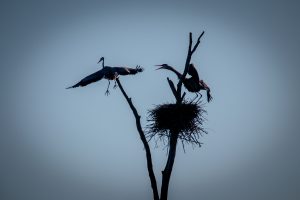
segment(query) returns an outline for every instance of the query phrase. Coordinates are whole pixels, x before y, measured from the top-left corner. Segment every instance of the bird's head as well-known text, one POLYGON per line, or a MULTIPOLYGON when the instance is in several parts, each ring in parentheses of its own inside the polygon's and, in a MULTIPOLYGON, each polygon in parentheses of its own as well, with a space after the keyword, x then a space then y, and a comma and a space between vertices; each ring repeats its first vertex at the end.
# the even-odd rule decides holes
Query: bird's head
POLYGON ((154 65, 160 67, 155 70, 164 69, 168 69, 171 67, 167 64, 163 64, 159 65, 154 65))
POLYGON ((210 89, 208 85, 202 80, 199 81, 199 82, 203 89, 206 90, 207 94, 207 101, 210 102, 213 98, 210 93, 210 89))
POLYGON ((102 66, 104 69, 104 57, 101 57, 97 64, 99 64, 102 60, 102 66))
POLYGON ((97 64, 101 62, 102 61, 104 61, 104 57, 101 57, 99 61, 98 60, 97 64))

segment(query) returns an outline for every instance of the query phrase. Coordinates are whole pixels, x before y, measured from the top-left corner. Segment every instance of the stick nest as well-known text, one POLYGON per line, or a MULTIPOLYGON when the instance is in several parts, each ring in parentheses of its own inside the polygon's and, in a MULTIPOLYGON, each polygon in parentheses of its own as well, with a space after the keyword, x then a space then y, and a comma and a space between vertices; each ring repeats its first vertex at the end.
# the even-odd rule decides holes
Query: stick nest
POLYGON ((195 103, 183 103, 178 105, 176 104, 166 104, 158 105, 153 109, 149 111, 148 119, 147 132, 147 137, 151 140, 154 136, 158 136, 160 139, 169 138, 171 134, 178 134, 178 138, 183 142, 195 144, 201 146, 199 139, 202 133, 208 133, 204 130, 203 125, 204 119, 203 114, 207 112, 200 105, 195 103))

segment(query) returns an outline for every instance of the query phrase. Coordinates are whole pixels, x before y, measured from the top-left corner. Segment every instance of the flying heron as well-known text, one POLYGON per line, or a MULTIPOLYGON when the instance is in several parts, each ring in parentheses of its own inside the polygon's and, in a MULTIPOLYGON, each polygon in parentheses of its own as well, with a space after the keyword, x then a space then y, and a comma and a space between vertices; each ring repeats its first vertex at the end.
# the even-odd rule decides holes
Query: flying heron
MULTIPOLYGON (((102 62, 102 69, 98 71, 87 76, 74 85, 67 88, 65 89, 75 88, 80 86, 83 87, 90 84, 94 82, 96 82, 104 78, 105 79, 107 79, 109 83, 106 91, 105 94, 108 95, 109 93, 110 80, 116 80, 116 77, 117 79, 119 75, 125 76, 126 75, 135 75, 135 74, 143 71, 143 67, 142 69, 138 64, 136 67, 137 68, 121 67, 115 67, 105 66, 104 63, 104 57, 101 57, 98 63, 102 62)), ((116 87, 116 83, 115 86, 113 87, 116 87)))

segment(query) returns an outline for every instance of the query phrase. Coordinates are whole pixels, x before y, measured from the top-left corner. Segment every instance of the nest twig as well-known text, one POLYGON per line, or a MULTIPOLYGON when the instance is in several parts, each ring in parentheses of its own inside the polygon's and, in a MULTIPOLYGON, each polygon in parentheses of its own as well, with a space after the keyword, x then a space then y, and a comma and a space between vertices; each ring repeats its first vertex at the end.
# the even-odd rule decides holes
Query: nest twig
POLYGON ((178 134, 178 138, 182 141, 182 144, 186 143, 190 143, 195 145, 201 146, 200 137, 203 133, 207 133, 203 127, 203 123, 204 119, 203 115, 206 111, 202 107, 201 105, 194 103, 189 103, 185 102, 181 104, 166 104, 158 105, 153 109, 149 111, 147 129, 147 133, 148 141, 155 137, 157 137, 163 141, 168 140, 172 134, 178 134))

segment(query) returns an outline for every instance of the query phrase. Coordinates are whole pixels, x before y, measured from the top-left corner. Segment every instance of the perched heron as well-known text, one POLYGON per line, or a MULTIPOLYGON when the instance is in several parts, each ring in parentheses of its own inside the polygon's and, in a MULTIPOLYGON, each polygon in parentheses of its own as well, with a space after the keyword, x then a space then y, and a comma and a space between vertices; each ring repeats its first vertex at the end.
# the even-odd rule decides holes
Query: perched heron
MULTIPOLYGON (((206 83, 202 80, 199 79, 199 76, 197 71, 194 65, 190 63, 188 73, 191 77, 183 79, 183 84, 188 91, 194 93, 196 93, 196 98, 197 98, 199 93, 201 99, 202 95, 200 93, 201 90, 206 90, 207 94, 207 100, 209 103, 212 99, 212 97, 210 93, 210 89, 206 83)), ((179 79, 182 77, 182 74, 176 70, 171 66, 170 66, 167 64, 163 64, 159 65, 155 65, 160 67, 156 70, 161 69, 166 69, 171 71, 175 73, 179 79)))
MULTIPOLYGON (((105 79, 107 79, 109 83, 106 91, 105 94, 108 95, 109 93, 110 80, 115 80, 120 75, 133 75, 139 72, 141 72, 144 70, 138 65, 137 64, 136 68, 122 67, 115 67, 105 66, 104 63, 104 57, 101 57, 99 61, 98 62, 99 64, 102 60, 102 69, 94 73, 87 76, 74 85, 67 88, 65 89, 75 88, 80 86, 83 87, 87 85, 100 80, 104 78, 105 79)), ((116 87, 116 86, 117 85, 113 86, 116 87)))

